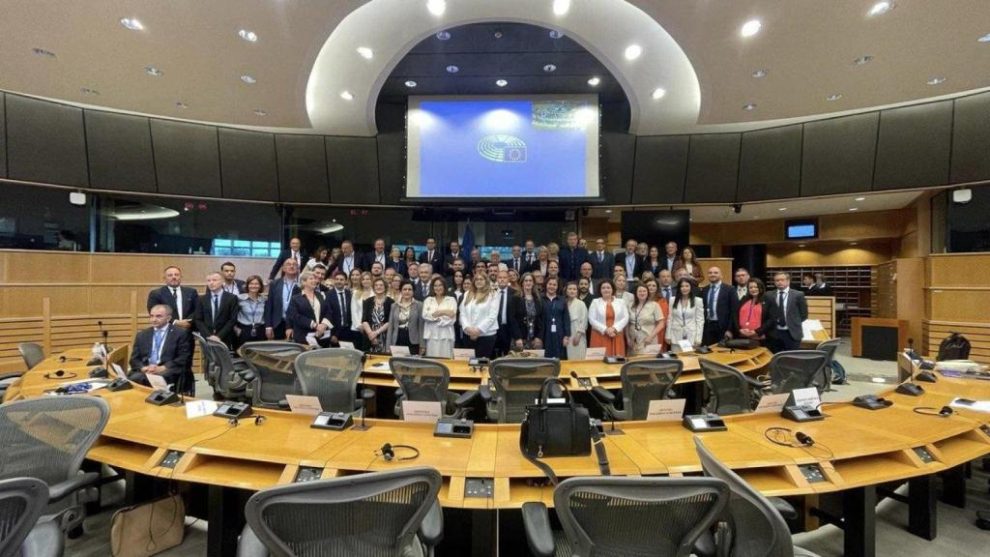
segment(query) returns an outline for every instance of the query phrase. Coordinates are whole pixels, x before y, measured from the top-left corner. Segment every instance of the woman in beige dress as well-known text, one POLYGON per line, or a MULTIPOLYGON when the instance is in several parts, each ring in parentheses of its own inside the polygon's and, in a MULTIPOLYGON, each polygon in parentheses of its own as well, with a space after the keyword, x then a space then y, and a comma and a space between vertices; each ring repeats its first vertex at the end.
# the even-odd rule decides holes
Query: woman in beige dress
POLYGON ((587 305, 578 296, 579 290, 576 282, 569 282, 566 288, 567 307, 570 319, 570 329, 571 333, 570 340, 566 347, 567 359, 571 361, 576 360, 584 360, 586 355, 588 319, 587 305))
POLYGON ((661 344, 658 336, 664 325, 664 318, 660 306, 650 298, 649 291, 646 285, 641 284, 636 287, 634 303, 630 309, 630 322, 626 329, 628 345, 628 350, 631 355, 656 355, 658 350, 647 351, 648 346, 661 344))

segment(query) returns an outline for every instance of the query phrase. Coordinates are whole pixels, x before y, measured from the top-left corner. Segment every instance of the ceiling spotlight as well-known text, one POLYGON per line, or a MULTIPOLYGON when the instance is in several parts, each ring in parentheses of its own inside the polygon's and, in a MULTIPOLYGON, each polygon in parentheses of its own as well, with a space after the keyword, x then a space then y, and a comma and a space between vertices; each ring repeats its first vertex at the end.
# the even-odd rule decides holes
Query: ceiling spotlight
POLYGON ((868 16, 875 16, 882 15, 892 10, 895 6, 894 2, 885 0, 877 2, 871 7, 868 13, 868 16))
POLYGON ((348 91, 345 90, 340 93, 340 97, 346 101, 350 101, 354 98, 353 94, 348 91))
POLYGON ((852 243, 851 241, 849 245, 854 246, 858 245, 858 242, 853 241, 852 243))
POLYGON ((828 102, 836 101, 842 98, 844 96, 840 93, 836 93, 827 96, 826 99, 828 102))
POLYGON ((662 99, 665 95, 666 93, 665 89, 661 88, 658 88, 653 91, 651 97, 652 95, 653 100, 658 100, 662 99))
POLYGON ((149 75, 155 77, 159 77, 163 76, 164 72, 160 69, 156 67, 150 65, 145 67, 145 72, 149 75))
POLYGON ((861 202, 861 201, 865 201, 866 197, 862 196, 854 198, 854 201, 861 202))
POLYGON ((439 40, 442 41, 446 41, 450 39, 451 38, 451 34, 447 31, 441 31, 437 33, 436 33, 435 37, 439 40))
POLYGON ((636 44, 634 44, 629 46, 625 49, 624 54, 625 58, 630 61, 637 59, 642 53, 642 47, 636 44))
POLYGON ((187 109, 188 107, 188 105, 186 103, 179 101, 175 103, 176 108, 181 109, 187 109))
POLYGON ((120 24, 126 28, 130 30, 137 31, 144 31, 144 26, 138 19, 134 18, 120 18, 120 24))
POLYGON ((752 73, 752 77, 758 79, 765 78, 768 74, 768 70, 766 69, 757 69, 752 73))
POLYGON ((787 211, 787 208, 785 207, 781 207, 777 209, 781 212, 787 211))
POLYGON ((504 87, 508 84, 507 80, 503 79, 499 79, 494 83, 499 87, 504 87))
POLYGON ((552 30, 550 31, 549 32, 549 36, 553 39, 558 39, 562 38, 565 34, 561 31, 557 30, 552 30))
POLYGON ((757 105, 754 103, 748 103, 742 107, 743 110, 748 111, 752 111, 756 109, 757 105))
POLYGON ((459 71, 459 67, 455 65, 449 65, 445 68, 447 72, 453 74, 458 72, 459 71))
POLYGON ((240 76, 240 78, 244 83, 249 84, 254 84, 258 81, 253 76, 246 74, 240 76))
POLYGON ((990 33, 987 34, 982 36, 978 38, 978 42, 985 43, 990 43, 990 33))
POLYGON ((255 109, 253 112, 255 115, 260 117, 267 116, 268 112, 264 110, 259 108, 260 109, 255 109))
POLYGON ((599 85, 601 81, 600 77, 595 76, 595 77, 590 78, 587 83, 591 86, 594 87, 599 85))
POLYGON ((412 80, 408 80, 404 82, 404 85, 409 88, 413 88, 417 86, 417 82, 412 80))
POLYGON ((429 12, 435 16, 442 16, 446 9, 446 0, 427 0, 426 5, 429 12))
POLYGON ((242 39, 248 42, 253 43, 257 42, 258 38, 257 34, 255 32, 245 29, 240 29, 237 34, 242 39))
POLYGON ((555 15, 560 16, 566 15, 570 8, 571 4, 571 0, 554 0, 552 6, 553 11, 555 15))
POLYGON ((54 58, 57 56, 53 52, 40 48, 33 48, 32 51, 34 54, 50 58, 54 58))
POLYGON ((849 211, 854 212, 859 210, 858 207, 853 207, 848 209, 849 211))
POLYGON ((556 65, 551 63, 552 64, 547 64, 543 67, 543 71, 549 73, 556 71, 557 67, 556 65))
POLYGON ((356 49, 357 53, 364 58, 369 60, 373 58, 373 51, 371 48, 362 46, 356 49))
POLYGON ((740 30, 741 37, 751 37, 755 35, 761 31, 762 25, 761 21, 756 19, 747 21, 743 24, 740 30))
POLYGON ((854 62, 855 65, 864 65, 872 61, 875 58, 871 55, 865 55, 855 59, 854 62))
POLYGON ((926 83, 931 86, 934 86, 939 85, 945 82, 947 78, 940 76, 937 76, 930 78, 926 83))
POLYGON ((84 87, 79 90, 82 94, 95 96, 100 95, 100 91, 90 88, 84 87))

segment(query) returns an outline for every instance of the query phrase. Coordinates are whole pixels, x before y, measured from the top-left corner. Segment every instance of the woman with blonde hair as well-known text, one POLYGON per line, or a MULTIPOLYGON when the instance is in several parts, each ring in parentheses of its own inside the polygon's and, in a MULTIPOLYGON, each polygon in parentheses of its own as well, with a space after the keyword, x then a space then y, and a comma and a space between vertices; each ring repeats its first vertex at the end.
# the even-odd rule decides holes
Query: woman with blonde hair
POLYGON ((355 347, 361 350, 365 350, 368 346, 364 343, 365 337, 362 326, 363 316, 363 302, 374 295, 372 288, 372 276, 370 272, 361 272, 356 269, 351 273, 353 285, 353 278, 356 271, 358 274, 358 282, 356 287, 352 285, 351 316, 352 330, 355 334, 353 336, 358 339, 360 346, 355 347))
POLYGON ((465 294, 461 306, 459 319, 463 336, 463 348, 474 349, 477 357, 493 358, 498 325, 499 296, 492 295, 491 283, 487 275, 483 273, 476 273, 473 277, 471 282, 473 287, 472 292, 465 294))

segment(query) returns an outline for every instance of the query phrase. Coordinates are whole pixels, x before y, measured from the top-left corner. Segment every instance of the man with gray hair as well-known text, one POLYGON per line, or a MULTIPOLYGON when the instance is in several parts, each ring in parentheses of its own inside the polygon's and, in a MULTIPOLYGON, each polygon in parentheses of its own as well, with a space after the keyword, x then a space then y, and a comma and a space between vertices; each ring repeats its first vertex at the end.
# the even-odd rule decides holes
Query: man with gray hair
POLYGON ((429 288, 429 284, 432 277, 433 271, 432 265, 428 263, 421 263, 418 267, 418 280, 415 281, 414 285, 414 299, 422 302, 424 300, 430 296, 429 288))
MULTIPOLYGON (((183 377, 190 375, 191 352, 190 333, 185 329, 172 324, 172 308, 165 304, 156 304, 149 309, 149 321, 150 327, 137 333, 133 342, 130 363, 130 371, 128 377, 131 381, 150 386, 147 376, 152 374, 160 376, 171 385, 181 382, 183 377)), ((191 386, 185 386, 186 390, 191 386)))

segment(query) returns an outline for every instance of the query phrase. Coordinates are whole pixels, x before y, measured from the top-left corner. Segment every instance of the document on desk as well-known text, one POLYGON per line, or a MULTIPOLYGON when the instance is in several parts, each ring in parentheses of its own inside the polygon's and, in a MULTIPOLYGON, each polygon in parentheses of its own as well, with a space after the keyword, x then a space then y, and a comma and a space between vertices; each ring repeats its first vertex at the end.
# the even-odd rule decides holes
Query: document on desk
POLYGON ((606 356, 606 352, 604 347, 590 347, 586 349, 585 360, 601 360, 606 356))
POLYGON ((186 415, 187 419, 192 419, 214 414, 218 407, 218 402, 209 400, 196 400, 192 401, 186 402, 185 407, 186 415))
POLYGON ((663 400, 651 400, 649 404, 648 413, 646 419, 648 421, 680 421, 683 415, 686 401, 686 399, 667 399, 663 400))
POLYGON ((442 415, 441 403, 434 401, 407 401, 402 401, 402 408, 403 420, 409 422, 434 423, 438 421, 442 415))
POLYGON ((145 373, 146 377, 149 383, 153 389, 160 390, 171 390, 165 379, 161 376, 157 374, 151 373, 145 373))
POLYGON ((802 322, 802 341, 815 341, 814 332, 824 330, 823 326, 820 320, 809 319, 802 322))
POLYGON ((306 341, 309 346, 315 347, 319 346, 318 340, 328 339, 332 336, 330 328, 321 336, 317 337, 316 333, 309 333, 306 337, 306 341))
POLYGON ((976 411, 987 413, 990 413, 990 400, 974 400, 958 397, 951 401, 949 405, 950 407, 959 408, 976 411))
POLYGON ((318 397, 314 396, 310 396, 287 394, 286 400, 290 408, 291 412, 308 415, 319 415, 323 410, 321 403, 318 397))
POLYGON ((355 350, 355 346, 353 342, 343 341, 339 341, 338 343, 340 348, 348 349, 351 350, 355 350))

